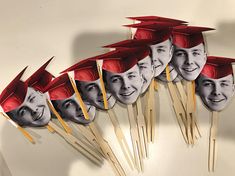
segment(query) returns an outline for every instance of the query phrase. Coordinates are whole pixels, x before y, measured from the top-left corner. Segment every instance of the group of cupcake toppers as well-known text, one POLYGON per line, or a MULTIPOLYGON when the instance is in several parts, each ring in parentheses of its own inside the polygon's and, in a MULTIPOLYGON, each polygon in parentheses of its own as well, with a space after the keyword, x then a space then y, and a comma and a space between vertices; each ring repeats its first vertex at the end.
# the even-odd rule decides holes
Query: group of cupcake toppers
POLYGON ((26 138, 35 143, 34 139, 23 127, 46 127, 51 132, 56 132, 75 148, 96 165, 102 165, 105 158, 117 176, 125 176, 126 174, 120 162, 107 142, 102 136, 94 121, 96 109, 106 111, 114 128, 115 133, 126 161, 132 170, 137 169, 139 173, 144 170, 143 159, 149 157, 148 143, 154 142, 156 121, 158 114, 156 105, 159 100, 155 95, 159 89, 159 82, 165 83, 170 95, 173 109, 184 140, 187 145, 193 145, 201 136, 197 119, 195 91, 208 109, 212 111, 212 120, 210 132, 208 166, 209 171, 215 171, 216 155, 216 137, 218 121, 218 112, 224 109, 234 94, 234 81, 232 65, 235 59, 218 56, 207 56, 202 32, 215 30, 207 27, 191 26, 185 21, 157 16, 142 16, 138 17, 128 17, 134 23, 126 26, 131 31, 128 39, 112 44, 103 47, 110 49, 106 53, 82 60, 61 72, 59 76, 55 77, 45 69, 53 58, 49 60, 25 81, 20 80, 27 67, 20 72, 2 92, 0 96, 1 114, 10 122, 23 133, 26 138), (118 117, 113 109, 116 102, 126 105, 130 127, 130 133, 132 144, 132 150, 129 145, 119 123, 118 117), (75 123, 82 137, 75 137, 71 128, 71 122, 75 123), (61 126, 52 121, 52 117, 57 118, 61 126))

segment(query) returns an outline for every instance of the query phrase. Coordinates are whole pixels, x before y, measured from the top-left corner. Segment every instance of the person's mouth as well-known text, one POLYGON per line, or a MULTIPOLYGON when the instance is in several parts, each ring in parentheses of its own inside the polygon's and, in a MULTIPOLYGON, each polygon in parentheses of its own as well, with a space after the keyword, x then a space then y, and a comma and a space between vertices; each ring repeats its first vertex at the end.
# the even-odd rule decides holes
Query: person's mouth
POLYGON ((187 72, 192 72, 196 70, 198 68, 185 67, 181 69, 187 72))
MULTIPOLYGON (((162 74, 166 75, 166 71, 165 69, 162 73, 162 74)), ((170 73, 175 69, 173 68, 171 69, 170 69, 169 73, 170 73)))
POLYGON ((133 92, 128 92, 120 93, 121 96, 127 97, 132 95, 135 91, 131 91, 133 92))
POLYGON ((154 67, 155 69, 162 66, 161 65, 160 63, 159 65, 155 65, 154 67))
POLYGON ((216 104, 217 103, 219 103, 225 100, 226 99, 210 99, 209 97, 209 101, 216 104))
MULTIPOLYGON (((104 103, 103 96, 98 100, 98 102, 103 103, 104 103)), ((112 96, 111 94, 107 99, 108 102, 109 100, 112 96)))
POLYGON ((41 113, 38 114, 34 119, 34 121, 38 121, 42 119, 44 113, 44 109, 43 107, 41 113))

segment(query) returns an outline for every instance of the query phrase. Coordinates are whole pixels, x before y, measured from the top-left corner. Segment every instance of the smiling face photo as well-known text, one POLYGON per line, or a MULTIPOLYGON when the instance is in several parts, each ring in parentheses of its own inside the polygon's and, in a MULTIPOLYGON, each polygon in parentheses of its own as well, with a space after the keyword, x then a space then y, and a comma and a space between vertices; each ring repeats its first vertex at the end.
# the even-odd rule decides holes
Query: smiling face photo
POLYGON ((234 94, 234 83, 233 76, 231 73, 230 75, 217 79, 208 78, 208 77, 201 75, 199 77, 197 81, 197 90, 201 98, 204 103, 210 110, 215 111, 219 111, 223 110, 230 101, 232 97, 234 94))
POLYGON ((139 68, 141 76, 142 76, 143 82, 141 93, 144 93, 147 89, 150 84, 152 79, 154 75, 154 69, 152 63, 151 57, 149 56, 146 57, 138 62, 138 64, 137 64, 139 68))
MULTIPOLYGON (((105 109, 104 106, 103 95, 101 90, 100 79, 93 81, 76 81, 77 86, 78 84, 79 89, 81 92, 83 97, 88 101, 94 106, 100 109, 105 109)), ((114 105, 116 101, 116 100, 108 90, 106 90, 106 96, 108 103, 108 108, 112 108, 114 105)))
POLYGON ((206 62, 206 55, 203 42, 200 44, 191 48, 180 48, 176 46, 175 47, 174 53, 172 61, 179 74, 185 79, 189 81, 195 80, 197 78, 206 62))
POLYGON ((53 100, 53 104, 58 112, 60 113, 62 117, 72 121, 76 123, 83 124, 88 124, 94 120, 95 116, 95 112, 96 110, 94 106, 90 105, 90 103, 84 101, 85 106, 86 104, 88 114, 89 114, 90 119, 88 120, 86 120, 83 113, 78 101, 77 102, 76 96, 74 93, 71 97, 61 100, 53 100))
POLYGON ((18 108, 11 111, 7 113, 11 117, 21 126, 26 126, 39 127, 47 125, 51 118, 51 113, 46 101, 46 95, 30 87, 27 88, 27 93, 25 97, 24 101, 18 108))
POLYGON ((154 70, 155 72, 154 77, 157 77, 165 69, 167 64, 171 61, 173 52, 173 47, 172 43, 170 39, 169 39, 165 41, 154 45, 150 45, 151 50, 152 54, 152 61, 154 66, 154 70))
POLYGON ((105 78, 107 85, 107 86, 114 97, 119 101, 125 104, 130 104, 134 103, 137 99, 141 92, 142 84, 142 80, 139 69, 137 65, 136 65, 127 71, 123 73, 115 73, 107 71, 105 71, 105 78))

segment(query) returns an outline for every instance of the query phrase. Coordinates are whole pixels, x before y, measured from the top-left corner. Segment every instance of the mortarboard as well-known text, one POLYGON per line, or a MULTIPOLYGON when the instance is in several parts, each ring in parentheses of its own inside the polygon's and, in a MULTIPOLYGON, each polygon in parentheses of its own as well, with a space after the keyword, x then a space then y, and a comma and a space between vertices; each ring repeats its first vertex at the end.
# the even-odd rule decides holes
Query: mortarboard
POLYGON ((214 30, 213 28, 203 27, 191 26, 181 25, 183 26, 178 26, 174 27, 173 32, 173 44, 179 47, 186 48, 191 48, 200 44, 200 43, 204 43, 204 41, 203 37, 202 32, 213 30, 214 30))
MULTIPOLYGON (((142 59, 148 55, 149 54, 149 50, 144 50, 136 47, 137 48, 120 48, 102 55, 103 56, 99 59, 103 59, 103 62, 102 69, 111 72, 118 73, 122 73, 128 70, 138 63, 138 61, 142 59)), ((92 58, 95 59, 95 58, 96 57, 92 58)))
POLYGON ((232 63, 234 63, 235 61, 235 59, 223 57, 213 56, 208 56, 207 59, 207 61, 203 69, 202 70, 201 74, 207 77, 214 79, 218 79, 224 77, 228 75, 233 74, 232 63))
POLYGON ((2 92, 0 96, 0 104, 2 107, 4 112, 8 112, 15 109, 21 105, 24 101, 27 91, 27 84, 24 82, 20 80, 27 67, 26 67, 14 78, 2 92))
POLYGON ((28 86, 28 87, 32 87, 36 90, 38 90, 42 92, 43 92, 43 90, 48 84, 51 80, 52 80, 53 76, 52 74, 45 70, 48 65, 54 57, 53 57, 50 59, 42 66, 33 74, 26 80, 26 82, 28 86))
POLYGON ((137 29, 134 35, 134 39, 139 40, 144 40, 150 44, 155 44, 160 43, 168 39, 172 36, 172 28, 178 25, 182 25, 180 24, 176 24, 168 22, 156 22, 149 21, 145 22, 142 22, 137 24, 125 25, 124 26, 128 27, 137 28, 137 29))
POLYGON ((86 59, 77 63, 63 71, 61 73, 69 72, 70 71, 74 71, 74 78, 75 80, 84 81, 94 81, 98 79, 99 79, 99 77, 96 62, 94 60, 86 59))
POLYGON ((161 22, 159 21, 166 22, 177 23, 179 24, 188 23, 188 22, 176 19, 169 18, 157 16, 141 16, 137 17, 125 17, 132 20, 142 21, 140 22, 149 21, 157 21, 161 22))
POLYGON ((74 94, 74 90, 71 84, 70 80, 68 76, 68 74, 63 74, 58 77, 57 77, 52 81, 45 87, 44 92, 48 92, 51 100, 62 100, 70 97, 74 94))

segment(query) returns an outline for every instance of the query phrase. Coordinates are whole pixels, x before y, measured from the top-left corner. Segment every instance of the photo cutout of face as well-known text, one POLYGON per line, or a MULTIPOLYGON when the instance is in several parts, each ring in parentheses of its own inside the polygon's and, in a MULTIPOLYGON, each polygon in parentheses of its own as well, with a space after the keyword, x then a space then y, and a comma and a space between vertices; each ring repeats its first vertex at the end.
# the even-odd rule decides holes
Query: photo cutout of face
POLYGON ((88 120, 85 119, 84 115, 77 99, 75 93, 70 97, 62 100, 53 100, 52 102, 57 111, 61 114, 62 117, 72 121, 76 123, 82 124, 86 125, 93 121, 95 117, 96 108, 93 106, 88 102, 84 101, 85 106, 87 107, 87 111, 90 119, 88 120))
POLYGON ((107 86, 110 91, 115 98, 122 103, 126 104, 130 104, 134 103, 137 99, 141 92, 142 86, 142 78, 140 74, 139 67, 136 65, 135 64, 132 68, 123 73, 115 73, 107 71, 105 71, 105 80, 107 84, 107 86))
POLYGON ((150 45, 151 50, 152 54, 152 60, 154 67, 154 72, 155 70, 154 77, 156 77, 162 73, 166 67, 167 64, 171 61, 173 53, 173 47, 172 43, 170 39, 167 40, 162 42, 154 45, 150 45))
POLYGON ((139 61, 137 65, 138 65, 140 72, 141 75, 143 80, 143 86, 142 84, 141 94, 145 92, 149 86, 154 75, 154 68, 152 64, 152 60, 150 56, 148 56, 139 61))
MULTIPOLYGON (((168 64, 170 75, 170 81, 175 82, 177 82, 181 80, 181 79, 178 73, 171 62, 168 64)), ((162 81, 163 82, 168 82, 166 75, 166 69, 156 78, 162 81)))
MULTIPOLYGON (((103 95, 101 89, 100 79, 98 79, 94 81, 76 81, 76 83, 78 87, 82 94, 82 96, 94 106, 99 109, 105 109, 104 104, 103 95)), ((113 107, 116 101, 116 100, 112 94, 111 94, 109 90, 106 89, 106 98, 108 103, 108 107, 109 109, 113 107)))
POLYGON ((41 91, 37 91, 33 88, 29 87, 28 86, 27 91, 24 101, 18 108, 8 112, 7 114, 11 117, 21 126, 40 127, 47 125, 51 118, 51 113, 46 100, 46 95, 40 92, 41 91))
POLYGON ((205 48, 203 43, 200 44, 191 48, 182 48, 175 46, 175 48, 172 61, 179 74, 186 80, 189 81, 195 80, 198 77, 206 62, 206 55, 205 48))
POLYGON ((234 94, 234 79, 232 74, 231 74, 224 77, 217 79, 215 79, 209 78, 201 74, 197 80, 197 88, 196 88, 203 102, 210 110, 215 111, 220 111, 224 109, 230 101, 232 98, 234 94))

